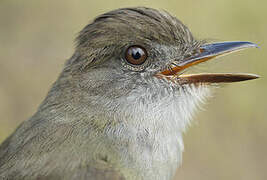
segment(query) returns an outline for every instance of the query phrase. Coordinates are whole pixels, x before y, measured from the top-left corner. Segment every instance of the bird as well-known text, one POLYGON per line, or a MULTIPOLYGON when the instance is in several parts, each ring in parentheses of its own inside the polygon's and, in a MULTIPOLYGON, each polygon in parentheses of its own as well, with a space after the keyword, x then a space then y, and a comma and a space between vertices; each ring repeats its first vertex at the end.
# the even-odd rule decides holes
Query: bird
POLYGON ((244 49, 258 47, 255 43, 244 41, 229 41, 212 43, 196 39, 184 24, 166 11, 145 7, 133 7, 116 9, 98 16, 89 24, 81 30, 76 39, 76 44, 74 53, 66 62, 62 71, 45 98, 32 117, 22 123, 0 146, 0 179, 29 180, 75 180, 173 180, 176 170, 181 165, 183 148, 183 134, 192 121, 192 116, 210 95, 213 86, 225 83, 244 81, 258 78, 258 75, 245 73, 207 73, 187 74, 188 69, 202 63, 226 54, 244 49))

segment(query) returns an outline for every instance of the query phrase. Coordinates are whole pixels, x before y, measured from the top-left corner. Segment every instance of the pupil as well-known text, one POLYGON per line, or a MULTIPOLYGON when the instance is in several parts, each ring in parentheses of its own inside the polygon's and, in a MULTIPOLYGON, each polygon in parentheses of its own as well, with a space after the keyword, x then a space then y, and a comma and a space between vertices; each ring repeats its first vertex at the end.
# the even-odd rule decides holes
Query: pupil
POLYGON ((141 57, 141 53, 137 50, 138 51, 134 51, 132 54, 132 57, 136 60, 140 59, 141 57))

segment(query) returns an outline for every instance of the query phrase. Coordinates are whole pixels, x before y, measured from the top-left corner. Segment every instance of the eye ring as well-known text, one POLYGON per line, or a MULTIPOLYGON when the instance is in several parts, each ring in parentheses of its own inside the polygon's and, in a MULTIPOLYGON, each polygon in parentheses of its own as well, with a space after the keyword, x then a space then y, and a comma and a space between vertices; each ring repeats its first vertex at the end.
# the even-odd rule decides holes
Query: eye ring
POLYGON ((147 56, 147 52, 146 49, 142 47, 137 45, 133 45, 133 46, 128 47, 125 53, 125 58, 127 61, 129 63, 133 65, 139 65, 143 64, 146 60, 148 55, 147 56))

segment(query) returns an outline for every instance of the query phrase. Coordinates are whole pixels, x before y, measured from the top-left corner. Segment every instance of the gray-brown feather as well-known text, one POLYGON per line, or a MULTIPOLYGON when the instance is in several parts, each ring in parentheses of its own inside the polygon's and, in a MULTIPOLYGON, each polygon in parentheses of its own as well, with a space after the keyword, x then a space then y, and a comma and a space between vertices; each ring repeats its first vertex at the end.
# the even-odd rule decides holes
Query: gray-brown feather
POLYGON ((63 71, 32 118, 22 123, 17 129, 0 147, 0 177, 4 179, 97 179, 170 179, 174 174, 176 168, 181 161, 181 154, 183 150, 182 133, 189 122, 191 115, 197 104, 205 94, 206 88, 186 86, 182 87, 159 80, 149 75, 166 67, 170 60, 182 58, 185 54, 189 53, 199 46, 199 42, 195 40, 188 29, 178 20, 165 12, 147 8, 126 8, 109 12, 100 16, 82 30, 76 41, 77 45, 75 53, 67 62, 63 71), (150 52, 149 60, 152 66, 146 67, 141 67, 135 71, 128 69, 121 63, 123 51, 126 47, 135 44, 142 44, 150 52))

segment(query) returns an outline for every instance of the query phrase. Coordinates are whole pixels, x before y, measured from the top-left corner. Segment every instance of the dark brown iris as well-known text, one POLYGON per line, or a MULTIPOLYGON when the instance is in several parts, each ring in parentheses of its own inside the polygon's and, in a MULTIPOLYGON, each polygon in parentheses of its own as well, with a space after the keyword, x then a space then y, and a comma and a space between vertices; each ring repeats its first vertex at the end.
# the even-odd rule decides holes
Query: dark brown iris
POLYGON ((135 65, 139 65, 143 64, 146 60, 147 58, 147 54, 146 50, 143 47, 135 45, 134 46, 130 46, 126 51, 125 55, 125 59, 131 64, 135 65))

